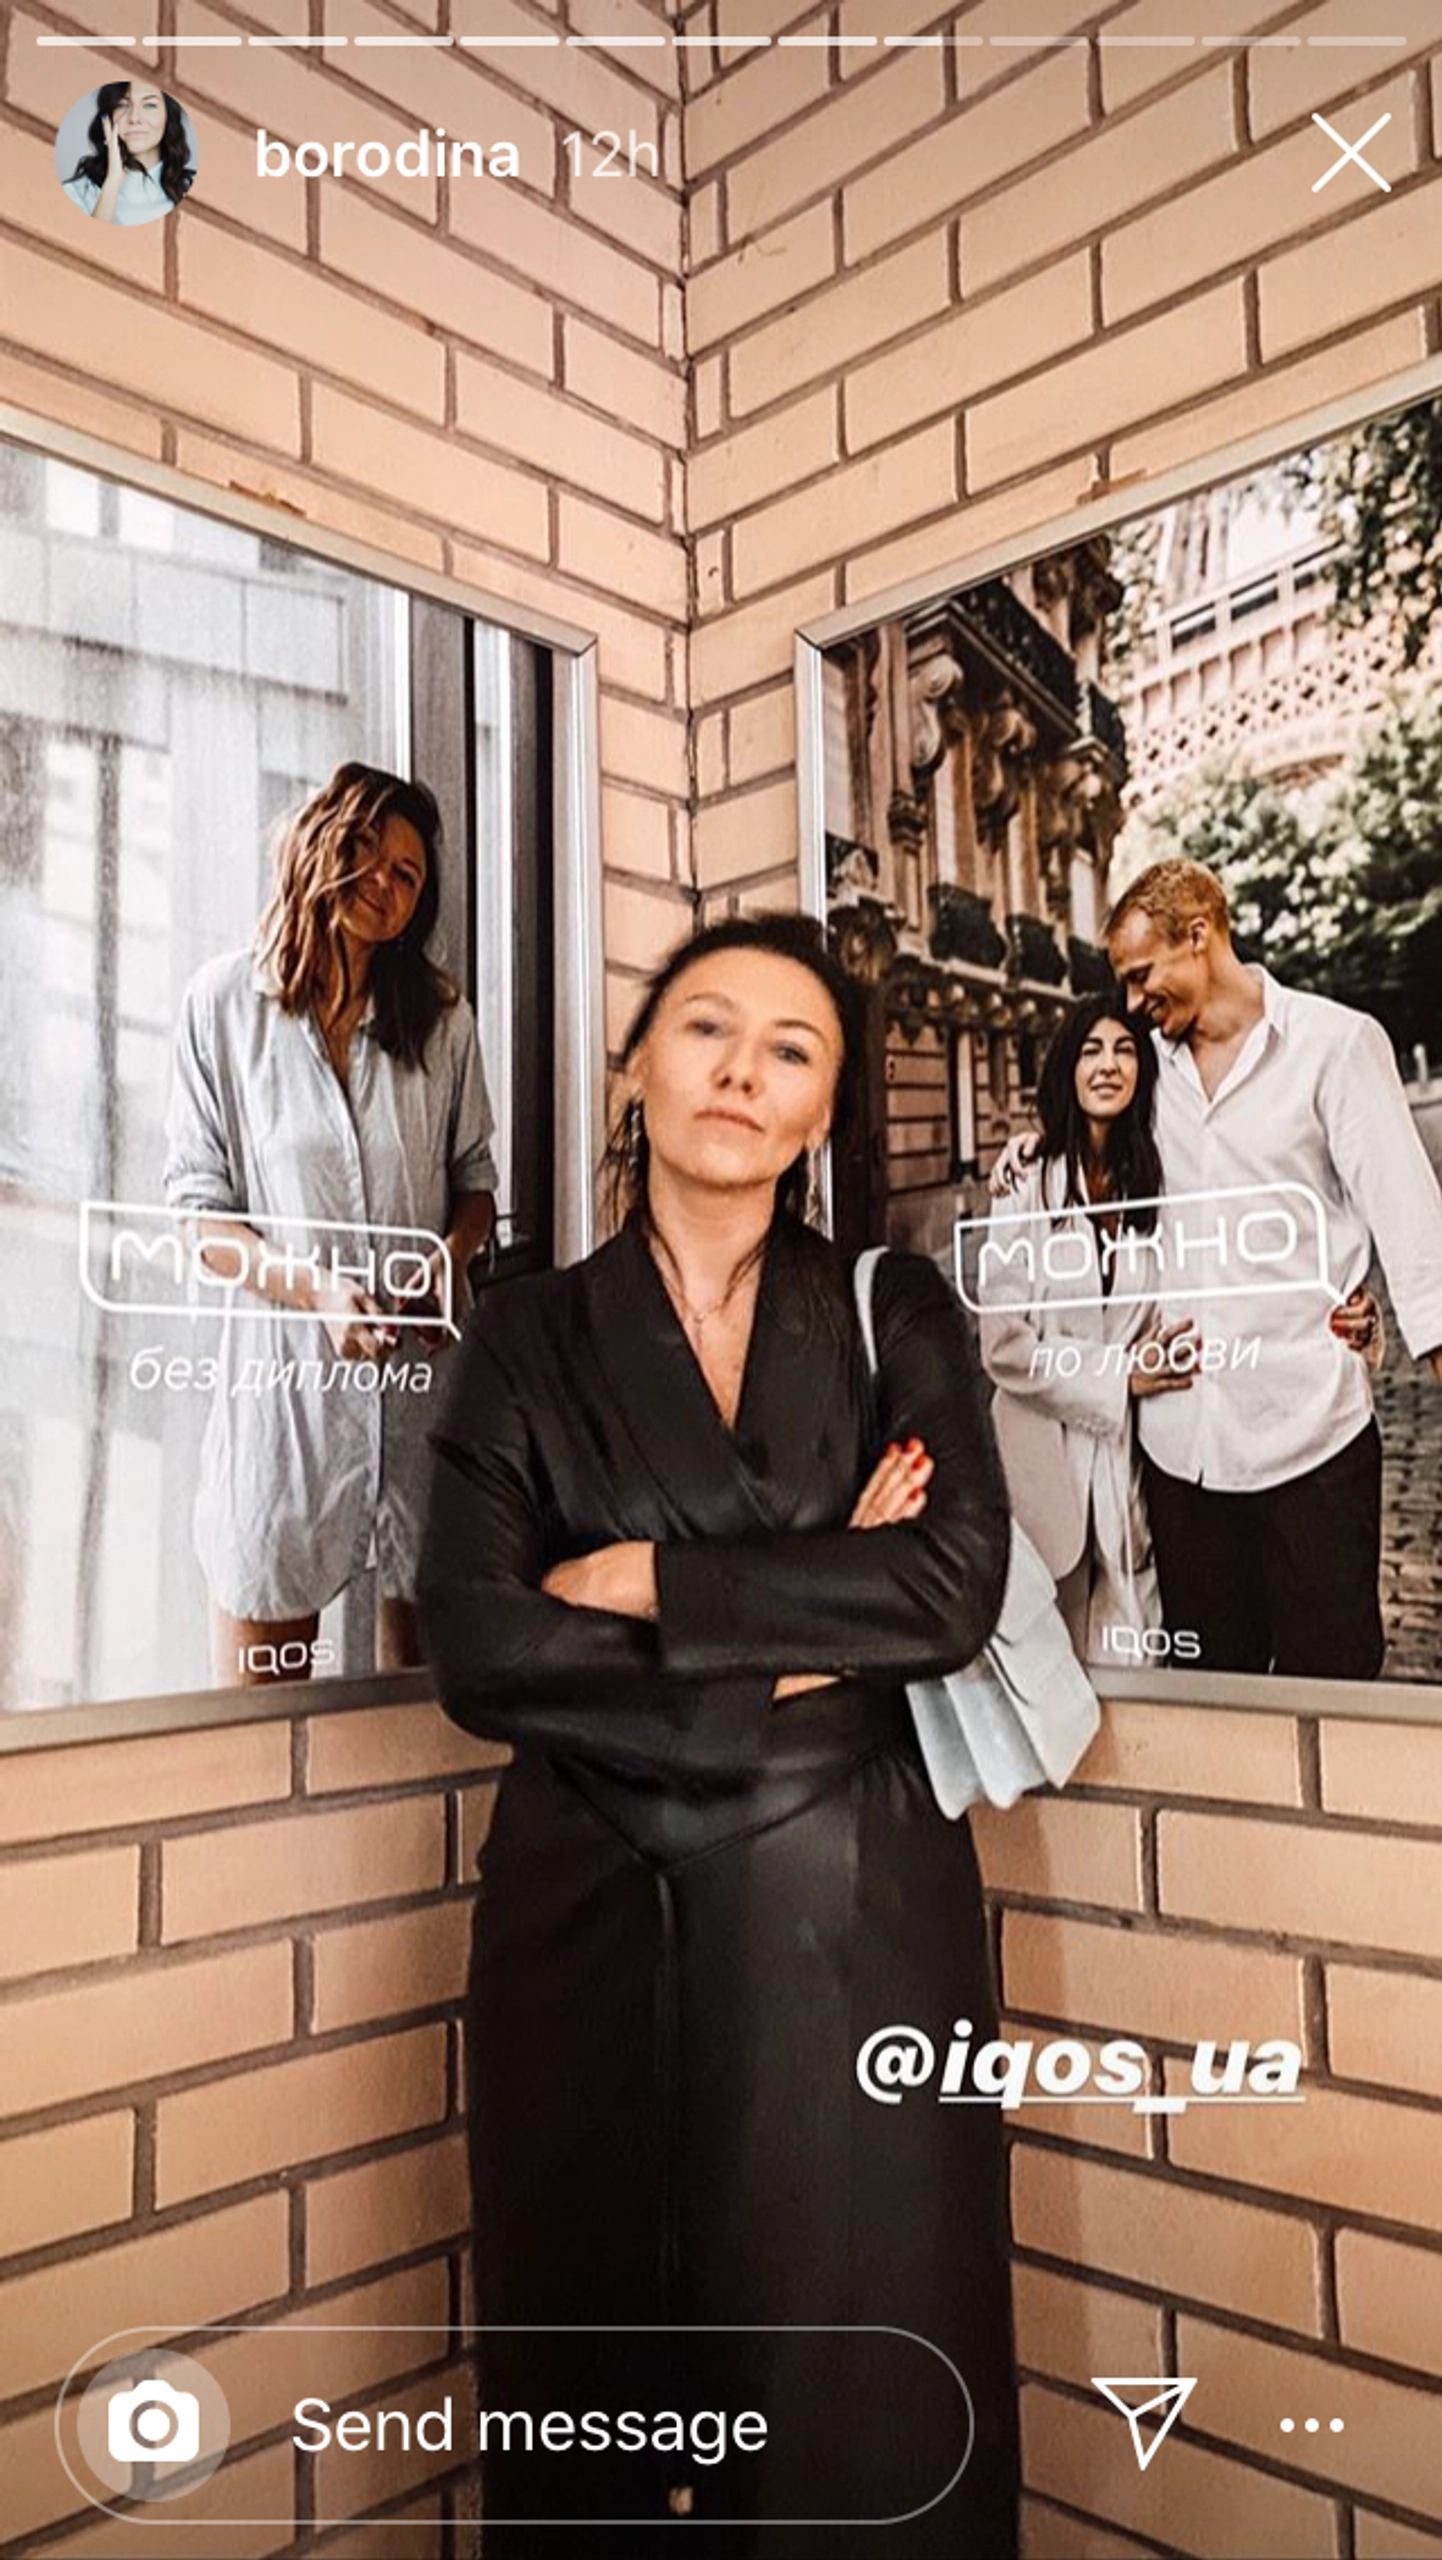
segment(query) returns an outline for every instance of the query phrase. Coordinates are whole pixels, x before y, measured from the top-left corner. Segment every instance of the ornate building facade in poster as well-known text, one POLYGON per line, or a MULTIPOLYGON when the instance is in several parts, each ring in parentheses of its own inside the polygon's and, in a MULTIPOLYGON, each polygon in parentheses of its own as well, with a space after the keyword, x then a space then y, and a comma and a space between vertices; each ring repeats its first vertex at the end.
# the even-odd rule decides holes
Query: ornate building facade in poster
POLYGON ((1106 627, 1122 596, 1100 537, 872 630, 832 652, 826 666, 825 793, 829 900, 833 934, 846 966, 871 990, 868 1100, 837 1186, 841 1224, 939 1254, 947 1249, 954 1216, 982 1204, 988 1167, 1030 1101, 1045 1040, 1070 998, 1105 978, 1097 937, 1106 910, 1127 765, 1121 715, 1100 684, 1106 627))

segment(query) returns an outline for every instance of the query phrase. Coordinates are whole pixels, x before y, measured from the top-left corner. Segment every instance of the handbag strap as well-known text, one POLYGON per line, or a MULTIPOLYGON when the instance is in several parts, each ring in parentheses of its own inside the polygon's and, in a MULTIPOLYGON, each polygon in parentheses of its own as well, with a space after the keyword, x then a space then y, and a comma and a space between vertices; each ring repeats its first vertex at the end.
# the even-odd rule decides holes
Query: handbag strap
POLYGON ((869 1370, 874 1378, 879 1369, 872 1304, 874 1279, 877 1266, 886 1250, 885 1246, 864 1249, 858 1256, 854 1268, 853 1281, 857 1315, 869 1370))

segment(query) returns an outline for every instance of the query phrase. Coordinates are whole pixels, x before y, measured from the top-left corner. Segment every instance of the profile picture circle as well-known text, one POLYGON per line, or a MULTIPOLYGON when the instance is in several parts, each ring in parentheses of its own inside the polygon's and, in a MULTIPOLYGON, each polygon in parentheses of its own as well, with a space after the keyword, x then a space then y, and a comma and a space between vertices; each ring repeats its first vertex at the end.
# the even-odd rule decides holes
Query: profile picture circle
POLYGON ((194 126, 182 105, 153 79, 138 75, 104 83, 88 92, 67 111, 56 136, 55 161, 63 190, 81 214, 100 222, 130 227, 171 214, 188 193, 197 175, 198 149, 194 126))

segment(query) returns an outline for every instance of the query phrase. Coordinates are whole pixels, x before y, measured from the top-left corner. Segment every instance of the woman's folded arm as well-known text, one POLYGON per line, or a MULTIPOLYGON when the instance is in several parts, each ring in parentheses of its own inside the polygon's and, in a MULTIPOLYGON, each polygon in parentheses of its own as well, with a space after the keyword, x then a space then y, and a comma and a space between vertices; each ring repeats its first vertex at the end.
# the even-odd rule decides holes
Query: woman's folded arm
POLYGON ((430 1501, 418 1583, 418 1599, 448 1713, 477 1731, 500 1731, 493 1709, 533 1699, 597 1706, 657 1680, 661 1670, 655 1625, 634 1616, 572 1606, 539 1588, 548 1561, 536 1488, 537 1466, 519 1393, 474 1322, 458 1351, 447 1419, 431 1439, 434 1456, 430 1501))
POLYGON ((638 1616, 572 1605, 539 1588, 548 1563, 539 1487, 543 1480, 519 1391, 474 1320, 459 1351, 447 1419, 433 1439, 434 1471, 418 1588, 427 1645, 445 1712, 466 1731, 664 1782, 676 1768, 733 1784, 752 1767, 771 1701, 770 1677, 725 1674, 687 1682, 662 1668, 656 1625, 638 1616))
POLYGON ((917 1520, 889 1527, 771 1532, 740 1538, 705 1538, 659 1546, 655 1557, 661 1666, 672 1674, 691 1677, 782 1668, 924 1677, 954 1669, 975 1658, 996 1624, 1006 1577, 1010 1532, 1004 1480, 981 1394, 969 1332, 960 1304, 933 1265, 919 1257, 890 1254, 878 1266, 875 1287, 879 1419, 883 1439, 921 1438, 935 1463, 925 1510, 917 1520))

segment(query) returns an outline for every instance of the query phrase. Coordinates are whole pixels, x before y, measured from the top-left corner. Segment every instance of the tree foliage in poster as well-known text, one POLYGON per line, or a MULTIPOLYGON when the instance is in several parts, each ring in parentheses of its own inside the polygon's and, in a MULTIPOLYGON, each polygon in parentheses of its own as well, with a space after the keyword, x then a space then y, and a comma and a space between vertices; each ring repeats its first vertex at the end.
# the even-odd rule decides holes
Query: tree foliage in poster
POLYGON ((1354 628, 1380 620, 1389 630, 1405 670, 1416 668, 1442 615, 1442 403, 1428 401, 1298 455, 1287 468, 1297 495, 1316 511, 1320 531, 1332 547, 1333 603, 1337 619, 1354 628))
MULTIPOLYGON (((1354 750, 1326 799, 1302 795, 1236 764, 1204 772, 1148 821, 1156 852, 1182 852, 1216 869, 1228 888, 1239 945, 1289 981, 1369 1010, 1384 1022, 1407 1065, 1417 1044, 1442 1061, 1442 702, 1409 689, 1354 750)), ((1442 402, 1433 401, 1368 424, 1295 457, 1283 470, 1292 501, 1311 512, 1330 551, 1328 612, 1345 629, 1382 628, 1391 640, 1399 673, 1416 676, 1442 632, 1442 402)), ((1148 610, 1157 611, 1154 555, 1144 549, 1128 559, 1148 610)))
POLYGON ((1227 890, 1238 945, 1245 957, 1262 960, 1287 982, 1371 1011, 1384 1023, 1405 1060, 1418 1042, 1442 1059, 1442 707, 1398 703, 1364 743, 1333 796, 1310 815, 1294 796, 1263 777, 1239 768, 1211 768, 1149 818, 1154 854, 1179 854, 1214 868, 1227 890))

